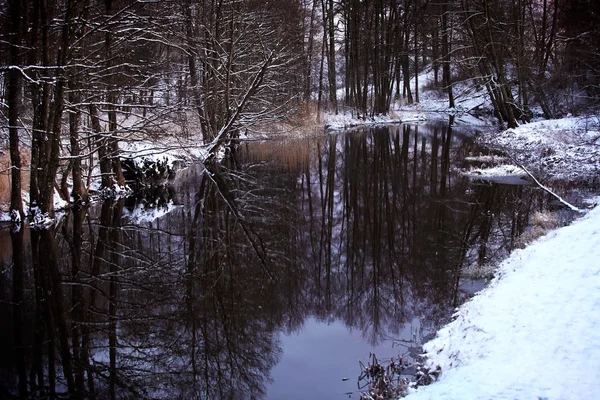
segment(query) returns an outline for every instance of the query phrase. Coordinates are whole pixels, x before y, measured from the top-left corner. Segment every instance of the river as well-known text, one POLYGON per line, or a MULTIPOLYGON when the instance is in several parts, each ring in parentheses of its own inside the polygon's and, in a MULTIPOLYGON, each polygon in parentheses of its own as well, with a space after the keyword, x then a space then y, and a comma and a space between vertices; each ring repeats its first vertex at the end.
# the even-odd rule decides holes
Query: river
POLYGON ((233 157, 214 167, 210 174, 197 165, 180 172, 171 186, 130 198, 107 201, 91 208, 74 211, 49 231, 0 232, 1 288, 0 395, 18 394, 20 381, 35 398, 74 392, 74 398, 256 399, 331 399, 358 398, 359 362, 367 363, 372 352, 381 360, 403 357, 410 375, 413 358, 421 345, 483 281, 464 279, 462 267, 481 268, 505 256, 517 243, 535 211, 549 208, 548 195, 530 186, 471 181, 461 174, 467 156, 480 153, 473 141, 473 131, 440 123, 379 127, 308 138, 242 143, 233 157))

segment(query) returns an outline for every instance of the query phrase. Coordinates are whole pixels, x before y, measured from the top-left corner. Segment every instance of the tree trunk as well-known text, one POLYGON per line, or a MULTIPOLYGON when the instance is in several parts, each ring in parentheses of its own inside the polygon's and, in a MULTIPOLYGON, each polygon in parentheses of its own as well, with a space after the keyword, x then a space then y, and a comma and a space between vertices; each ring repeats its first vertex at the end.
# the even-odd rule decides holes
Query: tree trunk
POLYGON ((403 95, 407 100, 407 104, 413 104, 413 98, 411 89, 410 84, 410 68, 409 51, 410 25, 408 22, 407 18, 405 18, 406 23, 405 30, 403 34, 402 66, 403 80, 403 95))
POLYGON ((108 149, 108 143, 101 126, 96 105, 91 103, 88 108, 89 108, 91 127, 94 134, 94 145, 98 152, 101 176, 101 188, 107 188, 112 187, 114 183, 108 149))
POLYGON ((443 59, 442 70, 442 75, 443 85, 448 95, 449 107, 454 109, 455 105, 455 101, 452 87, 450 63, 450 42, 449 35, 450 35, 448 23, 448 16, 447 3, 444 3, 442 7, 442 55, 443 59))
POLYGON ((313 50, 314 45, 315 25, 314 21, 315 19, 317 0, 312 0, 311 11, 309 21, 309 25, 306 34, 308 42, 308 46, 307 51, 306 58, 304 90, 304 100, 307 105, 310 101, 312 93, 312 72, 313 50))
POLYGON ((432 29, 432 57, 433 61, 432 64, 434 75, 434 84, 436 88, 439 83, 439 18, 436 14, 433 18, 435 22, 432 29))
POLYGON ((334 15, 334 7, 333 0, 327 0, 327 5, 325 5, 325 0, 323 0, 324 11, 327 10, 327 18, 328 46, 327 57, 328 55, 328 68, 329 90, 329 95, 331 104, 336 115, 338 114, 337 95, 337 86, 336 82, 337 78, 336 63, 335 36, 334 15))
POLYGON ((209 125, 207 121, 200 91, 197 67, 196 61, 197 53, 193 40, 196 35, 195 35, 191 12, 192 6, 191 0, 188 0, 185 6, 186 36, 188 50, 187 59, 190 77, 191 89, 193 93, 193 98, 200 123, 201 133, 204 142, 208 143, 211 139, 213 135, 209 130, 209 125))
MULTIPOLYGON (((71 152, 72 179, 73 183, 72 195, 76 203, 83 202, 87 202, 88 198, 88 193, 83 181, 81 157, 80 153, 79 132, 81 116, 81 110, 77 107, 69 113, 69 125, 71 152)), ((75 91, 75 83, 71 81, 71 88, 72 92, 69 96, 69 101, 73 104, 78 104, 81 100, 81 96, 79 90, 75 91)))
MULTIPOLYGON (((11 186, 10 209, 17 213, 21 222, 24 218, 23 204, 21 194, 22 187, 21 182, 21 160, 19 142, 19 131, 18 127, 19 123, 20 93, 20 72, 15 68, 10 68, 7 73, 8 85, 7 96, 9 128, 9 140, 11 167, 11 186)), ((10 47, 10 64, 14 66, 20 65, 20 58, 19 54, 21 31, 21 9, 22 5, 20 0, 9 0, 9 11, 11 18, 11 27, 12 35, 10 35, 11 46, 10 47)))
POLYGON ((418 35, 418 25, 419 24, 415 23, 414 36, 414 63, 415 69, 414 73, 415 79, 415 86, 414 90, 415 94, 414 98, 416 103, 419 103, 419 65, 418 61, 419 57, 419 51, 418 53, 419 48, 418 35))
MULTIPOLYGON (((320 61, 319 78, 319 82, 317 100, 317 118, 316 116, 317 123, 321 123, 321 109, 322 105, 323 85, 324 60, 325 58, 325 41, 324 39, 321 44, 321 56, 320 61)), ((325 34, 323 38, 325 39, 325 34)))
MULTIPOLYGON (((118 126, 117 121, 117 105, 118 97, 114 75, 113 71, 108 77, 107 84, 108 88, 107 99, 108 125, 108 135, 107 139, 108 143, 107 149, 112 171, 116 184, 121 187, 126 183, 123 175, 118 147, 117 130, 118 126)), ((105 53, 107 70, 111 71, 116 67, 113 51, 113 33, 108 29, 105 35, 105 53)), ((113 0, 105 0, 105 4, 106 16, 111 17, 113 10, 113 0)))

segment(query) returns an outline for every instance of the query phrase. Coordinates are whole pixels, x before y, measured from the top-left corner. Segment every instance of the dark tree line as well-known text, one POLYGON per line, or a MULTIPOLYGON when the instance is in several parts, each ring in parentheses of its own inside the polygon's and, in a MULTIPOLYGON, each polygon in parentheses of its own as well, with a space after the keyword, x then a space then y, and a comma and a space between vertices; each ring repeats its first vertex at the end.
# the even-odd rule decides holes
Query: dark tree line
POLYGON ((5 0, 0 3, 1 14, 0 69, 3 79, 3 125, 9 132, 12 168, 11 208, 24 216, 21 201, 21 155, 30 154, 31 165, 28 184, 31 204, 52 215, 55 188, 67 200, 71 194, 74 201, 87 200, 94 165, 98 164, 102 188, 124 185, 119 148, 119 141, 138 139, 165 122, 174 121, 188 108, 195 109, 199 136, 205 143, 213 142, 211 151, 216 152, 229 136, 254 122, 283 115, 293 107, 301 84, 302 25, 300 4, 292 0, 277 3, 249 0, 178 1, 166 3, 131 0, 65 0, 49 2, 44 0, 5 0), (69 194, 68 182, 73 183, 69 194))
MULTIPOLYGON (((314 90, 329 92, 329 106, 336 113, 339 107, 335 94, 341 82, 344 92, 344 104, 364 116, 389 113, 392 102, 399 100, 405 103, 419 102, 419 75, 425 67, 433 69, 434 84, 446 93, 450 107, 457 106, 453 86, 462 81, 485 90, 499 123, 511 127, 530 120, 535 107, 546 119, 570 112, 575 113, 584 108, 598 106, 598 89, 600 78, 597 67, 600 53, 598 3, 587 0, 514 0, 503 2, 484 0, 339 0, 333 3, 323 1, 322 35, 321 65, 313 65, 313 69, 320 68, 320 73, 308 75, 308 79, 320 76, 314 90), (330 77, 333 69, 338 80, 322 80, 324 68, 330 77), (335 37, 336 45, 331 44, 331 24, 337 31, 335 37)), ((308 51, 318 52, 313 43, 309 41, 308 51)))
POLYGON ((462 82, 485 91, 500 124, 512 127, 531 118, 536 109, 547 118, 597 105, 600 88, 600 6, 592 0, 514 0, 502 2, 483 0, 179 0, 166 3, 135 0, 1 0, 0 5, 0 55, 2 127, 10 148, 12 186, 11 208, 22 215, 21 185, 29 185, 31 204, 52 215, 55 188, 66 199, 86 201, 96 164, 103 189, 123 184, 119 142, 141 138, 169 122, 182 133, 192 127, 213 154, 241 130, 282 118, 301 107, 316 103, 318 118, 322 108, 335 112, 352 110, 362 117, 389 113, 393 104, 419 102, 419 74, 426 68, 433 68, 433 85, 446 95, 450 108, 458 105, 453 87, 462 82), (22 175, 24 158, 31 161, 28 175, 22 175))

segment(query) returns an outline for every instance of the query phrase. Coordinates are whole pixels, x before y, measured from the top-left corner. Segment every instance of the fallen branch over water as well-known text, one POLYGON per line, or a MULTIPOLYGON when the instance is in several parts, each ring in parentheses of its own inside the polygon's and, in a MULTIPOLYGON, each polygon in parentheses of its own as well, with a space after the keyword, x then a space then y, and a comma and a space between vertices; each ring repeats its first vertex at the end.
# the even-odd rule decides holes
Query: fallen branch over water
POLYGON ((583 213, 584 211, 573 205, 565 200, 560 196, 554 192, 549 188, 541 183, 523 164, 518 161, 513 157, 509 155, 509 158, 529 176, 537 186, 551 195, 557 199, 561 203, 570 209, 579 213, 583 213))

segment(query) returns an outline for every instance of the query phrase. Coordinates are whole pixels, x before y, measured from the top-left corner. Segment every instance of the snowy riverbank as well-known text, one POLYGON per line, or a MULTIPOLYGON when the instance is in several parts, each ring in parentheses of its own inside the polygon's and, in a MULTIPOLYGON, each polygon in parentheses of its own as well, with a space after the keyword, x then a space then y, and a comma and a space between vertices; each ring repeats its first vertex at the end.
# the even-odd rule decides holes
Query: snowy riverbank
POLYGON ((549 180, 560 180, 581 183, 592 183, 597 182, 600 176, 600 121, 597 116, 587 115, 579 117, 569 116, 564 118, 552 120, 543 120, 522 125, 514 129, 509 129, 502 132, 488 131, 483 134, 479 141, 485 146, 504 152, 516 162, 521 163, 531 170, 549 180))
POLYGON ((454 321, 439 331, 436 338, 424 345, 427 359, 426 367, 433 371, 439 370, 441 374, 438 381, 428 386, 421 387, 408 396, 408 400, 439 399, 596 399, 600 382, 600 262, 600 206, 596 206, 592 211, 569 226, 554 231, 522 250, 516 250, 500 266, 495 278, 490 285, 456 312, 454 321))

